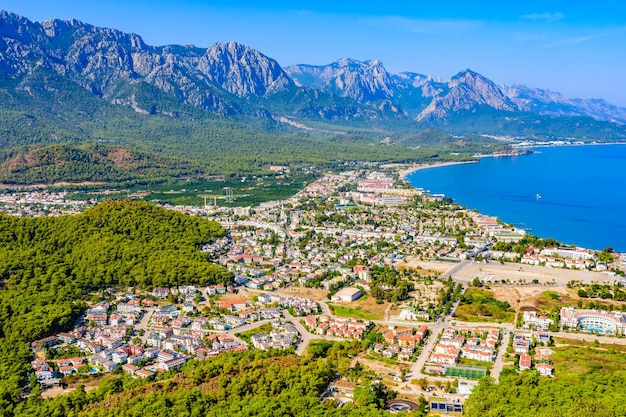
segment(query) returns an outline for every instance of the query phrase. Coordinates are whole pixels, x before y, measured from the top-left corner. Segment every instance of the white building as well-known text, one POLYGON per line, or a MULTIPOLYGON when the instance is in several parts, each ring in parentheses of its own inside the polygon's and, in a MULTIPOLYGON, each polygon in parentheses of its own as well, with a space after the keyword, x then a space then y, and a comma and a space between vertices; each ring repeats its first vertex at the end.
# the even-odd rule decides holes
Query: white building
POLYGON ((361 292, 358 288, 348 287, 342 289, 332 296, 331 301, 335 302, 342 301, 347 302, 351 302, 356 300, 362 296, 361 292))
POLYGON ((571 307, 565 307, 561 309, 560 321, 563 328, 574 328, 578 330, 592 332, 598 332, 604 334, 626 334, 626 313, 618 311, 610 312, 591 310, 578 310, 571 307))

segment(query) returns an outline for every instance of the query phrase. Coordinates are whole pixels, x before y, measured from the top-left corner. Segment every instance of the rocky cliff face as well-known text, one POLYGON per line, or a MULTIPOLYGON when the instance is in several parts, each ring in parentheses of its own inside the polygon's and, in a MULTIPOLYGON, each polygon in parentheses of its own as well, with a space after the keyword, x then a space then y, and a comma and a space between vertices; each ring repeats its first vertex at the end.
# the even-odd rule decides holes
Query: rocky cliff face
POLYGON ((447 91, 441 95, 436 95, 430 104, 417 117, 417 121, 428 121, 443 118, 450 113, 465 110, 473 110, 481 106, 486 106, 497 110, 512 111, 518 110, 516 104, 505 95, 501 88, 491 81, 479 74, 470 70, 466 70, 458 73, 448 82, 447 91))
POLYGON ((74 20, 49 20, 41 23, 33 22, 12 13, 2 12, 0 16, 0 67, 6 73, 13 76, 23 76, 39 68, 50 70, 73 81, 99 96, 113 102, 125 102, 128 98, 119 96, 121 88, 129 83, 146 82, 176 97, 181 101, 208 110, 224 110, 230 107, 226 93, 239 97, 254 96, 264 96, 283 91, 294 84, 277 62, 246 46, 233 42, 225 44, 216 44, 207 49, 190 46, 168 46, 159 48, 146 45, 138 35, 125 33, 112 29, 100 28, 74 20))
POLYGON ((298 65, 286 67, 285 71, 291 76, 296 84, 300 86, 306 86, 319 89, 323 91, 337 94, 342 97, 348 97, 362 103, 383 100, 393 98, 396 92, 396 87, 390 75, 379 60, 367 61, 363 62, 347 58, 343 58, 329 65, 322 66, 298 65))
POLYGON ((275 60, 269 58, 257 51, 244 45, 234 42, 224 44, 218 43, 209 48, 199 61, 197 68, 212 82, 227 91, 239 97, 252 96, 263 96, 284 91, 293 85, 292 81, 275 60))

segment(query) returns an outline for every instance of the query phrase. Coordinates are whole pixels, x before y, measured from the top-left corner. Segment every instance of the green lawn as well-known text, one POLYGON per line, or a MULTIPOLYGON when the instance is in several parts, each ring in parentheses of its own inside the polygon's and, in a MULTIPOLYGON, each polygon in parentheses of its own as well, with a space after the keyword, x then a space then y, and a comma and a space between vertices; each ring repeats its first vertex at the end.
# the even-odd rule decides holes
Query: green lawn
POLYGON ((265 323, 259 327, 247 331, 242 333, 235 333, 235 336, 239 337, 242 340, 249 344, 251 336, 252 336, 259 333, 269 333, 272 329, 273 328, 271 324, 272 323, 265 323))
POLYGON ((329 305, 329 306, 335 315, 341 317, 351 317, 366 320, 380 320, 380 315, 375 312, 365 309, 361 306, 355 307, 351 307, 335 305, 329 305))

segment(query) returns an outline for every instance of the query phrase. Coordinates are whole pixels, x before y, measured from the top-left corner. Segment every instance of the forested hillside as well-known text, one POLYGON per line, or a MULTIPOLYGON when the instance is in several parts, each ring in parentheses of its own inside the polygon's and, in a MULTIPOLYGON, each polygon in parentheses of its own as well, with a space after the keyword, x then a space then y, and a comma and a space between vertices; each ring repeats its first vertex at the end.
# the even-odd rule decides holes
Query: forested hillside
MULTIPOLYGON (((403 146, 384 146, 379 142, 388 135, 394 138, 396 143, 401 144, 406 133, 378 130, 357 129, 340 131, 327 125, 310 130, 297 129, 287 124, 278 123, 268 115, 226 117, 204 112, 191 106, 166 100, 162 112, 143 114, 126 107, 112 105, 55 75, 38 70, 20 83, 16 80, 0 80, 8 88, 0 91, 0 147, 4 149, 0 157, 0 180, 13 183, 49 182, 61 179, 67 181, 122 181, 208 174, 243 174, 264 172, 270 164, 305 164, 326 165, 349 161, 384 161, 407 162, 450 157, 450 152, 463 153, 463 148, 446 149, 431 145, 426 149, 410 149, 403 146), (123 149, 139 162, 133 165, 121 166, 109 157, 108 149, 123 149), (58 165, 35 162, 39 161, 62 162, 58 165)), ((137 87, 136 100, 159 101, 164 94, 145 87, 137 87)), ((486 147, 480 147, 481 152, 491 152, 486 147)), ((411 146, 419 146, 418 141, 412 141, 411 146)), ((471 155, 475 147, 464 152, 471 155)), ((494 151, 502 145, 494 145, 494 151)))
POLYGON ((29 367, 30 358, 29 343, 34 340, 71 327, 84 307, 83 299, 91 292, 119 285, 150 289, 157 286, 176 286, 184 284, 209 285, 215 283, 230 283, 233 275, 224 268, 210 263, 199 249, 201 245, 223 235, 225 231, 217 223, 159 208, 146 203, 128 202, 105 202, 79 215, 50 218, 19 218, 0 215, 0 410, 10 410, 19 400, 19 392, 29 367))
MULTIPOLYGON (((182 416, 242 416, 274 416, 295 417, 306 416, 329 417, 333 416, 374 417, 390 415, 381 409, 388 391, 383 385, 373 384, 369 377, 360 378, 361 385, 355 389, 354 403, 337 409, 320 403, 320 396, 336 373, 338 362, 353 356, 359 347, 346 342, 334 346, 326 351, 323 358, 313 355, 303 358, 281 351, 249 351, 224 353, 210 360, 188 362, 179 375, 163 374, 158 382, 152 383, 123 376, 112 376, 103 381, 96 390, 87 393, 80 388, 68 395, 45 401, 34 396, 18 407, 14 416, 86 416, 93 417, 126 416, 130 417, 157 416, 167 417, 182 416)), ((412 416, 424 416, 423 412, 417 410, 412 416)))
POLYGON ((585 373, 578 372, 574 375, 552 379, 540 377, 538 371, 529 371, 519 374, 515 371, 506 371, 502 373, 498 385, 488 378, 482 379, 465 404, 465 415, 469 417, 485 417, 496 416, 519 417, 531 415, 538 417, 568 416, 575 417, 614 417, 626 415, 626 406, 623 400, 623 395, 626 391, 626 371, 605 371, 601 366, 585 373))

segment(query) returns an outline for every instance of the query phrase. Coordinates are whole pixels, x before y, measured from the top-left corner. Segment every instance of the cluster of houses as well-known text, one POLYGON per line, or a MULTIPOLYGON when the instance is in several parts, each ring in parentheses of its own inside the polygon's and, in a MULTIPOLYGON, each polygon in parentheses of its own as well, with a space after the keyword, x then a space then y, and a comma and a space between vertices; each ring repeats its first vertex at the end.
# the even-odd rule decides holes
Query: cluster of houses
POLYGON ((294 296, 286 297, 275 294, 261 294, 257 296, 257 302, 265 305, 275 303, 281 307, 292 311, 292 314, 298 316, 317 314, 320 310, 319 304, 314 300, 306 298, 294 296))
POLYGON ((535 265, 543 265, 555 268, 561 268, 585 270, 596 266, 596 257, 591 251, 581 248, 549 248, 540 250, 530 247, 526 251, 522 256, 520 262, 524 264, 535 265))
POLYGON ((357 191, 349 192, 345 194, 356 202, 364 204, 379 206, 394 207, 405 205, 410 197, 423 194, 422 192, 415 189, 396 188, 394 185, 394 180, 381 172, 372 172, 367 175, 365 179, 358 181, 357 186, 357 191))
POLYGON ((523 354, 519 356, 519 367, 520 371, 531 369, 534 361, 535 369, 543 376, 554 376, 554 370, 553 366, 549 363, 550 359, 548 355, 544 354, 539 354, 535 355, 534 359, 528 354, 523 354))
POLYGON ((428 362, 448 366, 452 366, 456 365, 461 357, 476 360, 488 362, 494 362, 496 355, 496 350, 500 337, 500 333, 498 329, 463 329, 457 330, 451 327, 447 327, 443 332, 440 339, 434 348, 428 362))
POLYGON ((383 334, 385 344, 378 343, 373 346, 374 351, 384 357, 391 358, 397 356, 399 360, 409 361, 419 345, 422 344, 428 332, 427 326, 423 325, 415 331, 411 328, 402 327, 391 329, 383 334))
POLYGON ((56 192, 45 190, 38 191, 14 192, 0 193, 0 209, 3 213, 20 217, 49 216, 58 216, 70 213, 78 213, 92 206, 96 203, 96 199, 86 200, 73 200, 72 198, 75 193, 61 192, 56 192))
POLYGON ((493 238, 499 241, 509 242, 521 240, 526 234, 525 230, 515 228, 512 230, 501 222, 494 216, 488 216, 475 212, 471 212, 470 216, 481 232, 482 236, 493 238))
POLYGON ((317 318, 310 316, 304 317, 304 323, 308 330, 318 335, 325 335, 351 339, 362 339, 366 332, 373 324, 373 322, 350 318, 342 318, 323 315, 317 318))
MULTIPOLYGON (((518 363, 520 371, 531 369, 533 362, 535 363, 535 368, 544 376, 552 376, 554 371, 553 367, 550 363, 549 350, 539 352, 534 354, 534 360, 531 354, 531 349, 533 346, 532 336, 518 333, 514 335, 512 345, 514 353, 520 357, 518 363)), ((544 339, 534 339, 539 343, 546 343, 545 337, 544 339)), ((547 334, 547 332, 543 330, 537 330, 538 333, 547 334)))
MULTIPOLYGON (((203 249, 235 273, 235 283, 254 289, 272 290, 288 284, 306 285, 311 281, 319 282, 324 275, 331 275, 333 281, 321 283, 327 289, 336 284, 356 281, 368 282, 367 272, 361 273, 345 271, 344 265, 356 257, 366 259, 368 265, 394 264, 417 254, 426 258, 441 257, 460 259, 466 250, 457 248, 457 231, 472 229, 471 221, 464 210, 448 213, 435 207, 421 210, 406 205, 407 198, 422 194, 414 189, 396 188, 390 175, 379 172, 364 173, 360 171, 322 177, 291 198, 282 202, 272 202, 244 211, 235 209, 235 217, 232 209, 216 210, 213 218, 229 229, 231 241, 208 245, 203 249), (307 206, 312 196, 331 204, 323 212, 307 206), (362 249, 362 245, 372 245, 397 241, 402 245, 380 246, 379 252, 373 255, 362 249), (341 189, 354 187, 361 191, 345 191, 341 189), (342 278, 334 277, 339 270, 342 278)), ((425 200, 437 198, 421 196, 425 200)))
MULTIPOLYGON (((148 377, 159 371, 176 370, 192 357, 203 358, 214 356, 225 351, 247 349, 239 341, 225 334, 213 334, 210 330, 224 331, 235 328, 250 322, 267 319, 276 320, 281 318, 283 309, 287 309, 295 315, 318 314, 320 307, 316 301, 301 297, 285 297, 275 294, 260 294, 254 303, 241 299, 217 301, 216 306, 226 313, 212 318, 187 313, 196 313, 195 298, 199 290, 192 286, 174 288, 155 288, 150 295, 163 301, 173 294, 183 299, 182 307, 175 304, 156 305, 152 299, 141 299, 133 294, 116 294, 116 304, 101 302, 89 308, 77 327, 70 331, 33 342, 32 346, 39 358, 32 364, 37 377, 41 380, 57 382, 58 377, 78 372, 85 373, 109 372, 121 366, 126 372, 141 377, 148 377), (45 359, 47 350, 76 346, 83 354, 77 357, 50 362, 45 359), (139 324, 146 306, 152 309, 146 333, 138 342, 135 335, 129 335, 128 328, 139 324)), ((299 341, 299 334, 292 324, 280 324, 268 335, 258 335, 253 338, 253 344, 259 348, 285 348, 299 341)), ((206 288, 207 295, 228 293, 232 290, 227 286, 215 285, 206 288)))
POLYGON ((276 321, 271 323, 273 328, 269 333, 261 332, 251 336, 250 341, 256 349, 265 350, 273 348, 274 349, 285 349, 290 347, 298 342, 300 337, 299 333, 294 325, 290 323, 283 323, 276 321))

